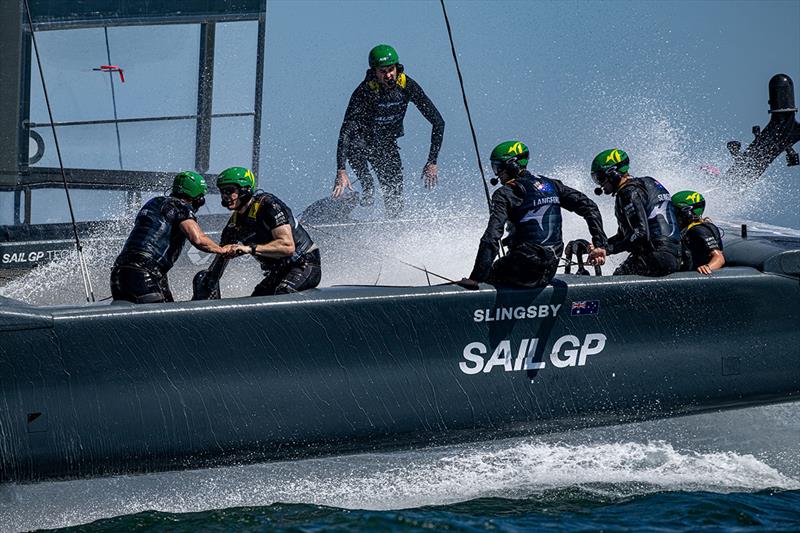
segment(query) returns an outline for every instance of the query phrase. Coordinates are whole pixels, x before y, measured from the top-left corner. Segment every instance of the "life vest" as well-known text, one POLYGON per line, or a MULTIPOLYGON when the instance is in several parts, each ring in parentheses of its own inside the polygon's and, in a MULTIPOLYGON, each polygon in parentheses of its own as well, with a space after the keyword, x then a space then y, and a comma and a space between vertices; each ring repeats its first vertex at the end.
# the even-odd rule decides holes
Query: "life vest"
POLYGON ((560 256, 563 249, 562 230, 562 220, 559 196, 555 186, 551 180, 543 176, 533 175, 527 172, 507 185, 515 189, 515 193, 523 199, 521 205, 510 210, 508 221, 510 225, 512 246, 518 246, 525 242, 552 248, 556 255, 560 256))
POLYGON ((692 222, 681 232, 683 246, 682 257, 682 269, 689 270, 694 270, 700 266, 707 263, 710 258, 708 257, 697 258, 693 257, 688 245, 688 240, 687 236, 692 229, 701 226, 709 230, 716 240, 719 250, 723 251, 723 245, 721 233, 718 227, 707 218, 703 218, 692 222))
POLYGON ((257 260, 262 264, 262 268, 266 268, 293 263, 300 259, 302 255, 316 248, 309 234, 296 220, 290 208, 277 197, 268 193, 263 192, 254 195, 253 202, 245 214, 240 215, 237 210, 233 212, 226 228, 226 235, 225 242, 240 242, 244 244, 265 244, 273 241, 272 229, 259 222, 258 215, 259 211, 267 208, 267 204, 271 203, 285 214, 286 219, 285 223, 291 225, 293 238, 295 245, 295 253, 290 257, 278 259, 258 256, 257 260))
POLYGON ((396 138, 404 135, 403 121, 405 116, 410 98, 406 91, 408 79, 404 73, 400 73, 394 86, 390 88, 384 88, 376 79, 368 79, 367 85, 370 90, 369 110, 366 116, 369 133, 380 138, 388 136, 396 138))
POLYGON ((651 241, 657 246, 661 244, 667 246, 677 253, 680 249, 680 231, 674 206, 671 201, 670 192, 659 182, 651 177, 630 177, 626 186, 633 186, 638 187, 646 193, 646 208, 648 228, 651 241))
POLYGON ((180 222, 189 219, 195 219, 192 209, 188 204, 176 198, 168 196, 152 198, 141 208, 136 217, 134 227, 125 243, 117 263, 125 264, 124 257, 139 256, 145 258, 150 266, 164 273, 171 269, 181 252, 186 241, 186 237, 180 227, 180 222))

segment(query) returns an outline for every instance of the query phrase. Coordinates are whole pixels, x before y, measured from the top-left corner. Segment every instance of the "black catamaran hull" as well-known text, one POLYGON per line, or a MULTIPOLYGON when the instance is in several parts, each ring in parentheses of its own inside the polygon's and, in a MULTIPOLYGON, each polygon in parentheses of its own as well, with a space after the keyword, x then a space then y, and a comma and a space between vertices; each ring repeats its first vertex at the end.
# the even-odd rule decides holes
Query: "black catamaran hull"
POLYGON ((25 481, 147 471, 447 443, 618 423, 799 399, 800 395, 800 287, 797 276, 798 251, 783 251, 761 242, 761 256, 746 241, 728 242, 729 256, 758 257, 759 268, 732 267, 708 277, 689 272, 658 279, 563 276, 541 290, 485 288, 477 293, 450 286, 426 288, 331 288, 291 296, 167 304, 42 308, 0 302, 0 481, 25 481))

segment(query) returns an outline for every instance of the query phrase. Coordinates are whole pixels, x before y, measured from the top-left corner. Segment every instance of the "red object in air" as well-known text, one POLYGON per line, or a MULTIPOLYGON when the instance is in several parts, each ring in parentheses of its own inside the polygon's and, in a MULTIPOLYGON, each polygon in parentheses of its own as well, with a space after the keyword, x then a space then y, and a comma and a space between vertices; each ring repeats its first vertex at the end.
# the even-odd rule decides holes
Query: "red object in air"
POLYGON ((125 81, 124 74, 124 70, 118 66, 112 65, 101 65, 100 67, 92 69, 95 71, 106 72, 112 73, 116 72, 120 75, 120 80, 123 84, 125 81))

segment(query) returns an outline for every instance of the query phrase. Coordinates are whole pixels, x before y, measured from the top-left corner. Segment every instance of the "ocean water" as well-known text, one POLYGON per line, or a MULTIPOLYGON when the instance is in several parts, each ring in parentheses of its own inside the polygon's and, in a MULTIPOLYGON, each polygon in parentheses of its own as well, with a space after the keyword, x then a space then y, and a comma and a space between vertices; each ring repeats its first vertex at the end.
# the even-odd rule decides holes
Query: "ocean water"
POLYGON ((797 531, 800 527, 800 405, 786 404, 729 412, 571 432, 533 438, 521 438, 441 448, 380 454, 368 454, 179 472, 0 487, 0 531, 16 531, 67 527, 79 531, 223 531, 424 530, 570 530, 611 531, 740 530, 797 531))
POLYGON ((616 496, 603 486, 588 486, 571 489, 544 491, 524 499, 485 498, 457 504, 390 511, 351 510, 304 504, 275 504, 264 507, 245 507, 176 515, 151 511, 114 519, 101 520, 91 524, 58 531, 164 531, 188 532, 199 531, 351 531, 355 529, 374 531, 409 531, 432 530, 455 531, 654 531, 681 530, 706 531, 740 531, 747 530, 796 531, 798 526, 797 508, 800 503, 800 492, 771 490, 752 493, 719 494, 698 492, 690 493, 664 492, 639 496, 616 496))

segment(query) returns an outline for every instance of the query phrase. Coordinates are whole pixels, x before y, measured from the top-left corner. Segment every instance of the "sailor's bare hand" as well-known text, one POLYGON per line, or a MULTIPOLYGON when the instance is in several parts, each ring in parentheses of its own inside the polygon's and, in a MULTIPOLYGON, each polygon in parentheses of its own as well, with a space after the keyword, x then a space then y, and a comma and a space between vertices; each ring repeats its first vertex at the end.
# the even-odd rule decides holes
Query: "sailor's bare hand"
POLYGON ((336 178, 334 187, 332 195, 334 198, 338 198, 344 193, 345 189, 353 192, 353 188, 350 181, 346 170, 337 170, 336 178))
POLYGON ((246 254, 250 253, 250 247, 242 244, 233 244, 229 245, 230 251, 224 256, 229 258, 233 257, 237 257, 246 254))
POLYGON ((423 178, 426 189, 430 190, 435 187, 438 181, 438 169, 437 164, 433 163, 427 163, 423 169, 423 178))
POLYGON ((589 251, 588 260, 591 265, 596 266, 600 266, 604 265, 606 259, 607 253, 605 249, 589 245, 589 251))
POLYGON ((476 281, 469 278, 463 278, 459 281, 455 283, 464 288, 471 290, 475 290, 479 289, 479 283, 476 281))
POLYGON ((235 248, 239 245, 233 244, 227 244, 229 245, 222 246, 219 255, 223 255, 221 256, 228 258, 232 257, 236 255, 235 248))
POLYGON ((707 264, 703 264, 705 265, 702 265, 697 268, 697 272, 698 272, 705 275, 710 275, 712 274, 712 270, 710 266, 707 264))

